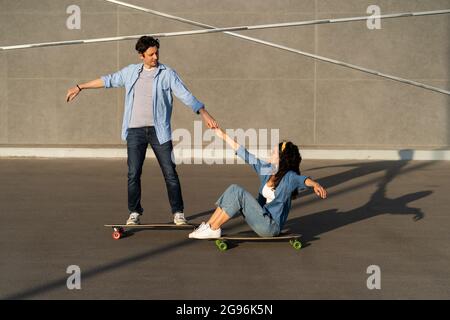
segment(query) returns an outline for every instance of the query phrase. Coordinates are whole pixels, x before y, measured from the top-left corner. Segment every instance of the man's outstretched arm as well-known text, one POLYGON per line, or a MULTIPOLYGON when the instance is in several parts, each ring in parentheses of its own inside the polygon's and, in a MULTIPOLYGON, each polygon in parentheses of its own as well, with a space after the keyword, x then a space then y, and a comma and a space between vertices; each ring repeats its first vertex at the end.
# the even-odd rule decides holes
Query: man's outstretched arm
POLYGON ((68 90, 66 98, 66 102, 70 102, 71 101, 84 89, 91 89, 104 88, 105 86, 104 81, 100 78, 87 82, 88 83, 79 84, 76 86, 69 89, 68 90))
POLYGON ((187 88, 176 72, 172 69, 171 86, 172 90, 176 97, 182 101, 186 106, 190 106, 193 111, 200 114, 205 124, 209 129, 213 129, 218 128, 218 124, 216 120, 207 112, 203 103, 197 100, 187 88))

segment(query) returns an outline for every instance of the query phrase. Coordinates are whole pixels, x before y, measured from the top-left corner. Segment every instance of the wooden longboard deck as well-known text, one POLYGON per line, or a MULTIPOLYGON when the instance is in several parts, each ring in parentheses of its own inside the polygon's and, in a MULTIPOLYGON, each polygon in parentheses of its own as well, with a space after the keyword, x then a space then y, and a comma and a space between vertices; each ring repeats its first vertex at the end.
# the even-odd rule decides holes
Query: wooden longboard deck
POLYGON ((253 241, 267 241, 286 240, 297 239, 301 237, 301 235, 299 234, 287 234, 285 235, 272 237, 246 236, 247 237, 241 236, 231 236, 233 235, 227 236, 223 236, 219 238, 211 239, 209 240, 232 240, 253 241))
POLYGON ((173 223, 154 223, 150 224, 131 225, 121 224, 108 224, 103 226, 113 228, 112 239, 119 240, 133 232, 129 230, 144 229, 158 229, 187 230, 191 230, 197 227, 199 225, 192 224, 177 225, 173 223))
POLYGON ((199 225, 193 224, 178 225, 171 223, 153 223, 151 224, 130 225, 122 224, 110 224, 104 225, 105 227, 118 228, 136 229, 165 228, 191 229, 196 227, 199 225))

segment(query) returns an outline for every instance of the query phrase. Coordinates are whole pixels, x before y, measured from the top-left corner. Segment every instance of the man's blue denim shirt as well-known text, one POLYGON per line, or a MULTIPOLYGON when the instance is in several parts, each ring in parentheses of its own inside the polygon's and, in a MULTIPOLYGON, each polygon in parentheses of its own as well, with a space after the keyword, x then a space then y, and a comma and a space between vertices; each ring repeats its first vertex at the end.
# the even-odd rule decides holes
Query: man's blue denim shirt
MULTIPOLYGON (((152 93, 153 99, 153 115, 157 137, 160 144, 170 141, 172 137, 171 127, 170 123, 173 105, 172 91, 178 99, 197 113, 204 107, 203 103, 196 99, 186 87, 176 72, 176 71, 163 64, 159 64, 154 77, 152 93)), ((105 88, 125 87, 125 103, 122 128, 122 139, 126 140, 128 132, 128 128, 132 112, 134 97, 134 86, 143 68, 143 63, 138 64, 131 64, 115 73, 100 77, 102 78, 105 88)))

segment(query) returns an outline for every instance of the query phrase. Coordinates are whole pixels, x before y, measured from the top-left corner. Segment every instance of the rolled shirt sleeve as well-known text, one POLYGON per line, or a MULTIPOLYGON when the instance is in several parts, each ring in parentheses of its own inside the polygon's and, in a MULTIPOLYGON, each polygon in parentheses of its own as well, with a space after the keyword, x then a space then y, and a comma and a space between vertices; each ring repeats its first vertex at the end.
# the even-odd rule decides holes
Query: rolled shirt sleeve
POLYGON ((125 68, 117 72, 110 74, 102 76, 101 78, 103 81, 105 88, 112 88, 123 87, 125 86, 124 73, 125 68))
POLYGON ((301 175, 296 175, 295 180, 295 182, 296 188, 302 190, 307 189, 307 187, 305 183, 306 179, 310 178, 309 176, 301 175))

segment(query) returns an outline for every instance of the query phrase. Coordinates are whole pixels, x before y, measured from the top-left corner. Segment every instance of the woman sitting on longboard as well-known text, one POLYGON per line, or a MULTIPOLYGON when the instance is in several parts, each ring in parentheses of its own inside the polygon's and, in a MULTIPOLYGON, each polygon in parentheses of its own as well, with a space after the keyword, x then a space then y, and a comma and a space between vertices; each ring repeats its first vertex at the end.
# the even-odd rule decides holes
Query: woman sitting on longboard
POLYGON ((253 167, 258 174, 261 182, 257 199, 241 187, 235 184, 231 185, 216 202, 217 208, 207 223, 203 222, 196 230, 189 234, 189 238, 204 239, 217 238, 221 237, 221 226, 238 213, 242 213, 249 226, 261 237, 274 237, 279 235, 288 216, 291 205, 291 199, 297 197, 299 188, 313 187, 316 194, 322 198, 327 198, 327 192, 322 186, 310 178, 300 174, 300 166, 301 158, 298 147, 291 142, 283 142, 274 148, 270 162, 261 161, 228 136, 222 129, 218 128, 214 132, 233 148, 238 156, 253 167))

